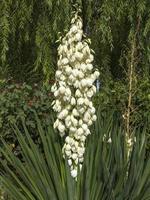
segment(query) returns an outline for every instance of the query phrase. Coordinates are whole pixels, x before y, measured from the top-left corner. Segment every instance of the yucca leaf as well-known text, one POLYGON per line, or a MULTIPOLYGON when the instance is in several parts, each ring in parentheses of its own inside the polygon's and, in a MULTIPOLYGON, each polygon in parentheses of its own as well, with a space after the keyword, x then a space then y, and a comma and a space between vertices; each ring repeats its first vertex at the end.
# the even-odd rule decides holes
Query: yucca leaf
POLYGON ((16 157, 7 144, 3 140, 3 146, 0 150, 5 159, 1 161, 2 170, 1 171, 1 179, 3 184, 7 189, 8 193, 10 193, 14 200, 36 200, 96 200, 149 200, 150 194, 150 161, 145 159, 146 137, 146 128, 142 131, 135 129, 134 134, 136 137, 136 141, 131 152, 129 157, 127 159, 127 150, 124 130, 118 121, 116 113, 101 113, 97 112, 98 119, 92 129, 91 128, 92 133, 88 138, 86 144, 86 151, 82 171, 78 173, 78 177, 76 182, 71 176, 67 162, 62 155, 62 141, 50 125, 44 130, 38 117, 35 112, 35 117, 37 125, 37 131, 39 136, 40 146, 35 144, 30 135, 30 131, 26 128, 25 119, 22 119, 23 128, 22 131, 15 126, 14 130, 20 146, 22 150, 22 160, 16 157), (111 143, 107 143, 110 136, 112 140, 111 143))

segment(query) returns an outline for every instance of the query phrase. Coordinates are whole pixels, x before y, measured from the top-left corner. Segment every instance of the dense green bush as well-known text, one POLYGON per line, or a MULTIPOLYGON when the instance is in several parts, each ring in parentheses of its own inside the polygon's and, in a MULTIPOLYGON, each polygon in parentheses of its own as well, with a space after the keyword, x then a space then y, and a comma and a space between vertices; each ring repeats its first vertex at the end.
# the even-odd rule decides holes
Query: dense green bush
MULTIPOLYGON (((107 82, 102 79, 101 82, 100 92, 95 96, 94 101, 94 102, 97 108, 100 104, 101 109, 101 113, 102 112, 109 110, 113 110, 111 109, 118 111, 122 117, 121 123, 125 125, 126 116, 126 112, 128 104, 128 85, 126 84, 122 81, 114 81, 111 79, 107 82)), ((146 78, 138 81, 138 87, 134 89, 132 99, 132 103, 130 120, 130 124, 131 130, 133 130, 138 127, 139 128, 143 129, 144 126, 146 130, 147 128, 147 135, 148 139, 147 146, 147 156, 149 156, 150 152, 150 79, 146 78)))
MULTIPOLYGON (((128 85, 124 84, 124 82, 122 81, 118 81, 108 80, 110 81, 106 82, 101 81, 101 86, 100 91, 96 96, 94 100, 96 106, 101 105, 102 110, 106 110, 112 108, 119 111, 122 115, 124 115, 127 107, 128 101, 128 85)), ((145 79, 138 82, 138 86, 133 92, 132 103, 132 107, 131 109, 132 113, 131 118, 132 116, 132 125, 134 125, 143 126, 147 121, 147 125, 149 125, 149 130, 150 128, 150 83, 150 79, 146 78, 145 79)))
POLYGON ((50 120, 51 112, 51 105, 52 95, 50 91, 50 84, 46 86, 39 85, 35 84, 32 86, 25 84, 14 84, 4 83, 0 85, 0 137, 4 138, 7 142, 8 143, 14 148, 16 144, 16 139, 12 131, 11 124, 15 123, 19 126, 20 126, 20 122, 19 117, 23 116, 27 119, 26 122, 27 127, 28 127, 33 134, 35 138, 39 136, 34 134, 34 130, 36 127, 33 117, 33 111, 36 110, 40 119, 42 120, 45 126, 51 123, 51 118, 50 120))

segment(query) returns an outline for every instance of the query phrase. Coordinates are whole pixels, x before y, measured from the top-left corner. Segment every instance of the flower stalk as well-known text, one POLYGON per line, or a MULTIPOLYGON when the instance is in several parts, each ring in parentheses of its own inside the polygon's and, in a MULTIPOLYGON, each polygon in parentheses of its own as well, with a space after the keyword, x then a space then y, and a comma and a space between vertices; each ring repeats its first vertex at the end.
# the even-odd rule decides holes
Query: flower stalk
POLYGON ((86 38, 83 32, 83 25, 81 17, 80 17, 77 11, 71 21, 71 27, 68 33, 64 37, 60 39, 61 43, 58 48, 58 69, 55 75, 56 83, 52 87, 52 91, 54 94, 55 99, 52 104, 54 109, 57 113, 57 118, 54 124, 54 128, 58 130, 61 137, 65 136, 65 143, 62 149, 63 154, 65 158, 67 158, 71 171, 72 177, 76 178, 77 176, 78 166, 81 170, 83 164, 85 149, 85 144, 87 136, 91 134, 89 127, 96 121, 95 109, 92 102, 92 97, 96 92, 96 88, 94 85, 95 80, 99 77, 99 73, 97 70, 93 71, 93 65, 92 63, 94 59, 93 50, 90 49, 89 44, 90 40, 86 38))

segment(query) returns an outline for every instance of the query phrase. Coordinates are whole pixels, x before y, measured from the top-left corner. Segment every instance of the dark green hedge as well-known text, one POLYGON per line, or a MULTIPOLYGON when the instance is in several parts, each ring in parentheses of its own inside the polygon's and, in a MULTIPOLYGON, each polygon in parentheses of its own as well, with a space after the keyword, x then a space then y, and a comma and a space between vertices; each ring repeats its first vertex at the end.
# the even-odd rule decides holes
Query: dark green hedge
POLYGON ((51 108, 52 95, 50 91, 51 86, 51 82, 49 85, 45 86, 35 84, 32 86, 28 85, 25 83, 21 84, 11 83, 11 84, 7 82, 0 85, 0 137, 6 140, 6 142, 13 146, 12 147, 12 148, 16 148, 17 144, 16 138, 13 133, 12 126, 13 123, 15 123, 19 126, 21 126, 20 119, 21 116, 24 116, 26 119, 26 124, 29 129, 30 129, 32 134, 35 139, 38 139, 38 136, 36 134, 36 126, 33 115, 33 111, 35 110, 45 126, 50 123, 52 123, 51 114, 52 111, 51 108))

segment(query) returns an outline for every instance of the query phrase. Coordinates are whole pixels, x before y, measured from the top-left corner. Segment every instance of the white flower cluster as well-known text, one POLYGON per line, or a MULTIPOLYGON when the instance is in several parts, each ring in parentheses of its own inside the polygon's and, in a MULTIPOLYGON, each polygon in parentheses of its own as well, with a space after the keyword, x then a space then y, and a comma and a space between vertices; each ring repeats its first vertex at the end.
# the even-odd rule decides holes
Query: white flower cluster
POLYGON ((134 143, 136 142, 136 137, 130 136, 126 134, 125 139, 126 139, 127 153, 127 155, 128 159, 132 151, 134 143))
POLYGON ((77 170, 78 166, 82 167, 85 149, 85 142, 86 138, 90 133, 89 126, 96 120, 95 109, 91 100, 92 96, 96 93, 96 88, 93 84, 99 76, 98 70, 93 73, 93 67, 92 63, 94 58, 89 47, 88 42, 84 37, 82 27, 82 20, 76 13, 71 22, 71 26, 70 30, 62 40, 61 38, 61 44, 58 48, 58 53, 59 57, 58 64, 58 69, 55 75, 56 83, 52 87, 52 91, 56 100, 53 101, 53 108, 57 113, 57 119, 54 124, 54 128, 59 130, 59 132, 62 137, 66 134, 65 143, 62 150, 64 155, 68 159, 68 163, 71 169, 71 175, 75 178, 77 175, 77 170))

